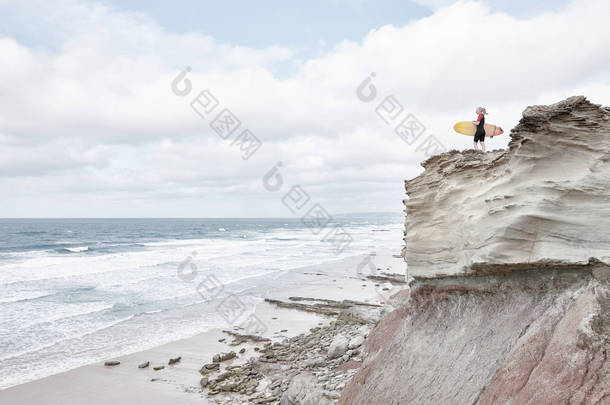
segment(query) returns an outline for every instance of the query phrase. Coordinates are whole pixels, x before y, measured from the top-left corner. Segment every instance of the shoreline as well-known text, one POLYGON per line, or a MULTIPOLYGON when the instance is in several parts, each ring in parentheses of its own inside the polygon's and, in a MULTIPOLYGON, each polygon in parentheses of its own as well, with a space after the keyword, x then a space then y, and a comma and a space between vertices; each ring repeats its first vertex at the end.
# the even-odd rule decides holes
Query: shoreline
MULTIPOLYGON (((243 365, 250 357, 259 355, 253 348, 264 349, 264 343, 247 342, 233 347, 228 345, 232 338, 222 330, 231 330, 239 333, 239 329, 226 327, 212 329, 189 338, 176 340, 154 348, 110 359, 120 361, 120 365, 110 367, 101 362, 87 365, 22 384, 0 390, 0 402, 15 404, 24 404, 43 399, 51 403, 74 404, 86 402, 90 405, 130 403, 135 400, 145 401, 150 404, 185 403, 216 403, 219 399, 215 398, 210 401, 206 392, 201 389, 200 381, 202 377, 199 371, 203 365, 210 362, 215 354, 246 349, 238 358, 221 363, 225 367, 243 365), (138 364, 150 361, 150 367, 138 370, 138 364), (181 356, 180 362, 170 366, 168 360, 181 356), (155 372, 153 367, 162 365, 166 368, 155 372)), ((334 262, 294 269, 280 276, 275 284, 269 287, 266 297, 275 300, 286 301, 296 295, 307 299, 352 300, 377 304, 383 301, 382 288, 379 280, 365 279, 370 270, 372 261, 367 259, 367 253, 334 262), (293 288, 284 288, 284 284, 298 284, 293 288), (359 267, 365 267, 361 274, 356 273, 359 267)), ((300 335, 307 335, 312 328, 329 326, 335 318, 314 313, 285 308, 263 301, 256 305, 254 313, 268 328, 262 336, 269 339, 275 344, 300 335)), ((404 273, 406 265, 393 251, 388 250, 373 257, 375 266, 389 273, 404 273)))

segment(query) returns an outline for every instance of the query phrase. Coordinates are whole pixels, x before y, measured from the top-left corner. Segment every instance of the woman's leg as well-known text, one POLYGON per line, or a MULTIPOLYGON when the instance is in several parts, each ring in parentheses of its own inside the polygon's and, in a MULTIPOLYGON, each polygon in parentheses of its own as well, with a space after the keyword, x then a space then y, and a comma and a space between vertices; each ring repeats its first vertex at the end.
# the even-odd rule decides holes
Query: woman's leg
POLYGON ((481 141, 482 152, 486 153, 484 152, 486 152, 485 142, 481 141))

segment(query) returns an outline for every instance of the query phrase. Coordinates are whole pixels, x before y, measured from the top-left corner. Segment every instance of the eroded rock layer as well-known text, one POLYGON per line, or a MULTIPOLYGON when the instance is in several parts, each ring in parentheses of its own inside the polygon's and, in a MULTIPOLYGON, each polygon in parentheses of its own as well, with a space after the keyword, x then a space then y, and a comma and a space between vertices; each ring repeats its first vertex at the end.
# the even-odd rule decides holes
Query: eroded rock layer
POLYGON ((467 280, 458 279, 427 281, 413 289, 412 297, 386 318, 372 331, 367 340, 368 355, 364 364, 345 389, 339 403, 344 405, 423 404, 512 404, 607 404, 610 399, 610 333, 610 289, 608 283, 610 268, 598 262, 584 268, 534 271, 515 271, 508 275, 471 277, 467 280))

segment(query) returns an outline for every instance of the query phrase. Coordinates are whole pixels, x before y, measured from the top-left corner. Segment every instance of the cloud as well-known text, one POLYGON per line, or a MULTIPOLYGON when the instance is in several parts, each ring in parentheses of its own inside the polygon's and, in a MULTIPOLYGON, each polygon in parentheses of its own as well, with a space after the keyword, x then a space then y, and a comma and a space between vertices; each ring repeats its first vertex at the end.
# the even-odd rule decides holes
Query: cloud
POLYGON ((427 7, 434 9, 438 9, 441 8, 446 7, 456 2, 458 0, 412 0, 413 2, 422 6, 427 7))
MULTIPOLYGON (((489 120, 510 130, 527 104, 551 102, 582 91, 595 102, 610 105, 607 67, 610 62, 610 31, 607 22, 610 6, 606 0, 576 1, 556 11, 520 18, 491 10, 481 2, 461 2, 439 9, 430 16, 399 27, 387 25, 372 31, 358 42, 340 42, 318 57, 300 61, 292 49, 276 46, 253 48, 220 43, 199 33, 174 34, 143 15, 114 9, 99 3, 65 0, 51 6, 43 2, 27 7, 18 3, 0 2, 0 12, 11 17, 0 38, 0 148, 5 156, 0 164, 0 208, 6 216, 291 216, 281 204, 279 194, 271 194, 262 187, 261 177, 280 160, 287 187, 300 183, 331 211, 401 210, 402 180, 416 175, 425 156, 415 145, 407 145, 374 112, 384 97, 391 95, 426 126, 426 135, 433 134, 448 148, 469 148, 471 139, 451 133, 453 122, 472 118, 474 106, 484 104, 490 112, 489 120), (188 104, 202 89, 208 89, 252 131, 265 143, 248 162, 236 147, 218 137, 188 104), (170 82, 188 65, 193 91, 188 97, 178 97, 171 92, 170 82), (378 98, 365 104, 356 98, 356 87, 373 71, 378 98), (23 39, 48 35, 44 45, 36 46, 23 39), (27 32, 20 31, 27 20, 27 32)), ((506 146, 508 136, 488 142, 492 148, 506 146)))

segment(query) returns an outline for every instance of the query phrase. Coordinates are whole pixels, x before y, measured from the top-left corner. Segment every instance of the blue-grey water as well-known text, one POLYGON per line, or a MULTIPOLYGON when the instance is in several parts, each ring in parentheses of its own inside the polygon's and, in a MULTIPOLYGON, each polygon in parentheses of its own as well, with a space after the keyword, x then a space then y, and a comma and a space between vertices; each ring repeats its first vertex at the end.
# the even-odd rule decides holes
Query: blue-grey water
POLYGON ((210 296, 200 283, 204 280, 220 283, 224 295, 235 294, 246 308, 251 308, 265 296, 265 287, 276 274, 284 274, 296 268, 333 261, 382 248, 399 248, 401 241, 402 215, 343 216, 334 219, 354 240, 338 254, 339 237, 323 239, 326 232, 316 235, 296 219, 0 219, 0 371, 0 389, 111 357, 149 348, 170 341, 191 336, 214 327, 227 326, 227 320, 210 301, 210 296))

